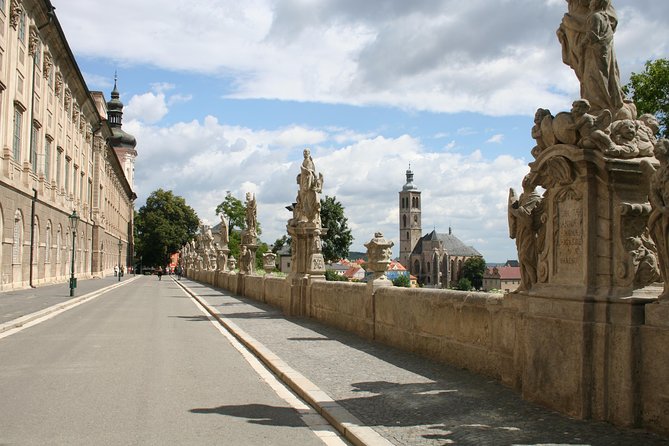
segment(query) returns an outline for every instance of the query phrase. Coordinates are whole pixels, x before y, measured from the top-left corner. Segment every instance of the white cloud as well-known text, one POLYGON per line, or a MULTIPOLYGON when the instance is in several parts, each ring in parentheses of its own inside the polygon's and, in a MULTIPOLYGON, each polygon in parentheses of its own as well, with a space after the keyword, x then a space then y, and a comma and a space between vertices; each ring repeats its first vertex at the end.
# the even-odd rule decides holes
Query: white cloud
POLYGON ((137 171, 138 202, 142 203, 148 194, 159 187, 167 188, 184 197, 202 219, 213 224, 219 222, 214 211, 228 190, 241 199, 247 191, 255 192, 258 202, 259 220, 263 228, 263 240, 270 243, 284 234, 287 221, 291 214, 284 207, 293 202, 297 193, 296 177, 302 157, 300 144, 319 138, 323 144, 313 143, 312 152, 317 170, 325 174, 324 195, 336 196, 343 205, 355 238, 353 250, 364 251, 363 245, 379 230, 395 242, 395 254, 399 247, 398 232, 397 195, 405 182, 405 170, 410 163, 415 175, 415 182, 423 192, 423 232, 434 227, 445 233, 451 225, 455 234, 468 244, 474 244, 489 260, 504 261, 513 245, 506 237, 506 192, 509 187, 518 187, 527 167, 523 161, 506 155, 486 160, 479 150, 468 154, 429 152, 416 137, 405 135, 394 138, 381 136, 363 137, 347 145, 338 145, 335 140, 337 133, 294 126, 289 129, 257 130, 221 124, 216 118, 210 116, 201 121, 184 122, 161 128, 134 121, 128 123, 126 130, 134 134, 141 143, 141 163, 152 168, 137 171), (481 229, 485 229, 486 237, 496 242, 479 246, 481 229), (286 144, 286 134, 292 135, 293 143, 286 144))
POLYGON ((492 143, 501 144, 504 139, 504 135, 502 134, 495 134, 486 141, 488 143, 492 143))
MULTIPOLYGON (((567 107, 579 91, 573 72, 562 64, 555 30, 567 8, 563 1, 507 0, 471 0, 465 3, 453 0, 424 0, 408 2, 367 1, 363 2, 324 0, 316 3, 297 0, 209 0, 187 5, 177 2, 121 0, 111 3, 101 0, 91 0, 81 4, 75 2, 59 4, 57 14, 76 54, 113 59, 122 64, 147 64, 172 71, 201 73, 232 78, 230 98, 263 98, 355 104, 380 104, 410 109, 444 112, 472 111, 491 115, 530 114, 539 106, 555 109, 567 107), (124 11, 124 33, 117 33, 115 21, 89 20, 101 14, 110 17, 117 10, 124 11), (115 45, 108 46, 108 35, 115 35, 115 45)), ((624 79, 632 70, 639 71, 646 59, 668 56, 669 32, 663 21, 669 14, 669 2, 620 0, 615 3, 621 19, 615 42, 624 79)))
POLYGON ((168 108, 165 99, 165 95, 161 93, 148 92, 143 94, 133 96, 127 105, 123 110, 127 120, 137 119, 150 124, 156 123, 162 119, 168 112, 168 108))

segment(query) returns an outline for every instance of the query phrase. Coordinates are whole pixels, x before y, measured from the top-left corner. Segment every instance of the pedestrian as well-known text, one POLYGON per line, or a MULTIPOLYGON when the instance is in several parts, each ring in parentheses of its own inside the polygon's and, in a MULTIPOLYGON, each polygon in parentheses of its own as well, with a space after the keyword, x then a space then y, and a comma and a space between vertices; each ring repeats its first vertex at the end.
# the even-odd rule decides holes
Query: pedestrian
POLYGON ((159 280, 162 280, 163 271, 164 270, 160 267, 157 268, 157 273, 159 280))
POLYGON ((119 272, 118 265, 115 265, 114 268, 114 277, 116 277, 117 276, 119 272))
POLYGON ((175 269, 176 275, 177 273, 178 280, 181 280, 182 273, 182 269, 180 265, 177 265, 175 269))
POLYGON ((122 265, 119 270, 119 273, 122 278, 124 275, 124 268, 122 265))

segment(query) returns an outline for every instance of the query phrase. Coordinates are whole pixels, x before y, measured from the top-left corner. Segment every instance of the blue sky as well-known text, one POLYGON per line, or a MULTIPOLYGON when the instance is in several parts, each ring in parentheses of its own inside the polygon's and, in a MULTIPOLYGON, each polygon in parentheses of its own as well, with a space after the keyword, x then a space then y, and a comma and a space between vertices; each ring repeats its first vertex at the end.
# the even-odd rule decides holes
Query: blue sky
MULTIPOLYGON (((423 197, 423 232, 449 230, 482 253, 488 262, 499 262, 516 257, 514 242, 508 238, 506 203, 509 187, 519 188, 534 144, 529 134, 535 109, 543 106, 555 113, 566 110, 578 94, 578 82, 569 68, 562 64, 555 30, 567 8, 565 0, 416 0, 409 2, 402 0, 204 0, 191 4, 167 0, 67 1, 53 0, 58 18, 90 89, 111 93, 115 70, 125 110, 124 129, 137 137, 136 192, 138 209, 152 191, 162 186, 184 197, 206 223, 218 223, 214 209, 229 190, 241 199, 248 190, 256 194, 264 241, 270 243, 283 234, 289 214, 283 207, 295 200, 302 149, 310 146, 317 169, 325 175, 324 194, 333 195, 344 205, 355 239, 352 249, 360 251, 377 230, 398 243, 397 201, 410 163, 423 197)), ((669 3, 664 0, 615 0, 620 21, 615 43, 624 83, 632 71, 641 71, 645 60, 669 56, 669 3)))

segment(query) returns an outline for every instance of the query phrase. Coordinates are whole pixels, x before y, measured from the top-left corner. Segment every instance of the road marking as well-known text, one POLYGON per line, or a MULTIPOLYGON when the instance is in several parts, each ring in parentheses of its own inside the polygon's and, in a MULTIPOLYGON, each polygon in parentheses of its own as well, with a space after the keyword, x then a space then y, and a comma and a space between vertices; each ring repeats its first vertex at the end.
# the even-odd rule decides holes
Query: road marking
POLYGON ((225 327, 221 325, 217 319, 210 315, 206 308, 191 295, 190 298, 198 308, 227 340, 235 347, 249 364, 258 374, 274 391, 277 395, 297 411, 305 425, 320 439, 328 446, 341 446, 349 445, 332 426, 313 408, 300 399, 296 394, 285 385, 254 355, 233 336, 225 327))

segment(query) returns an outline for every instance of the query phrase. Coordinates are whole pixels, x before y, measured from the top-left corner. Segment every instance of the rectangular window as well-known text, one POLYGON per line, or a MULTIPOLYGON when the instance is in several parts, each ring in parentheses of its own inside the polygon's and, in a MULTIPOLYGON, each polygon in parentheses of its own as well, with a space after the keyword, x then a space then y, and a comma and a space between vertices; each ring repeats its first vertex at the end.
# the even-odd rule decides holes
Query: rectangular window
POLYGON ((37 150, 38 144, 39 128, 33 122, 32 129, 31 138, 30 161, 33 174, 37 172, 37 150))
POLYGON ((25 14, 22 10, 19 16, 19 40, 25 44, 26 42, 26 16, 25 14))
POLYGON ((69 188, 70 170, 70 164, 71 160, 70 159, 66 159, 65 168, 65 186, 64 184, 65 189, 65 193, 68 194, 69 192, 69 188))
POLYGON ((84 175, 82 174, 79 179, 79 192, 78 190, 79 198, 82 202, 83 201, 84 195, 83 185, 84 183, 84 175))
POLYGON ((21 144, 22 122, 23 114, 21 110, 17 107, 15 107, 14 119, 13 126, 13 154, 15 162, 21 162, 21 144))
POLYGON ((18 30, 18 37, 21 42, 25 44, 26 34, 26 19, 25 15, 22 10, 19 17, 18 30))
POLYGON ((58 187, 62 187, 62 180, 61 176, 62 166, 62 155, 63 151, 62 148, 58 147, 57 149, 56 158, 56 182, 58 186, 58 187))
POLYGON ((52 143, 50 139, 46 137, 45 141, 44 160, 44 175, 46 181, 50 181, 51 175, 50 168, 51 170, 52 143))

